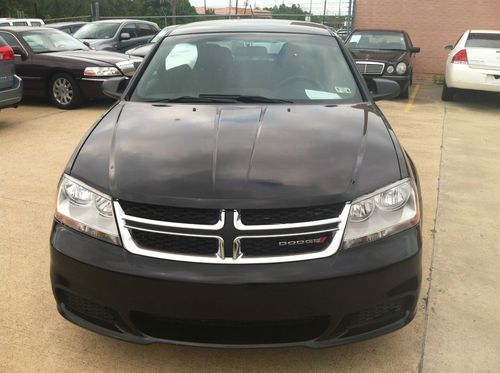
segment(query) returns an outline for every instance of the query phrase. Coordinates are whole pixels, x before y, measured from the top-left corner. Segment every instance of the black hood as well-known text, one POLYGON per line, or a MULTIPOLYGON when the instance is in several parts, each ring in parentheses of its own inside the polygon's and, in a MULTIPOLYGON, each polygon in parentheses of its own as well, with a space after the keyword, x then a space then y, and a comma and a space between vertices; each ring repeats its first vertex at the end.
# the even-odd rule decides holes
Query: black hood
POLYGON ((68 51, 48 53, 44 54, 44 56, 56 59, 64 59, 65 61, 72 60, 79 64, 88 64, 88 66, 107 66, 114 65, 119 62, 129 60, 129 56, 119 53, 107 51, 85 50, 79 51, 68 51))
POLYGON ((297 105, 242 106, 182 105, 154 105, 146 103, 123 102, 116 105, 93 131, 83 145, 71 169, 72 175, 118 199, 156 204, 227 208, 296 206, 327 203, 344 202, 401 178, 398 157, 388 129, 382 117, 369 105, 341 106, 297 105))
POLYGON ((395 63, 402 61, 408 55, 407 51, 399 50, 378 50, 351 50, 351 54, 355 60, 369 60, 384 61, 388 62, 395 63))

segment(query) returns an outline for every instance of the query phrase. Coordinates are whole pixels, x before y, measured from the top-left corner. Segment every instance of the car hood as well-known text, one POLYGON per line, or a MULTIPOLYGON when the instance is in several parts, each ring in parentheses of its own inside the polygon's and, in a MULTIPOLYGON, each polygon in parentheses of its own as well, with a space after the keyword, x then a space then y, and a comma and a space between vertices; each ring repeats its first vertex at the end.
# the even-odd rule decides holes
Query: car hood
POLYGON ((398 159, 388 128, 376 109, 368 105, 340 106, 296 105, 241 106, 229 105, 154 105, 146 103, 121 102, 112 109, 93 130, 77 153, 75 161, 68 166, 72 175, 118 199, 147 203, 184 206, 236 208, 297 206, 348 201, 401 178, 398 159))
POLYGON ((125 53, 128 55, 136 56, 141 57, 145 57, 151 50, 154 46, 155 45, 154 43, 150 43, 150 44, 143 45, 126 51, 125 53))
POLYGON ((105 51, 86 50, 77 51, 57 52, 44 54, 45 56, 49 56, 53 58, 58 59, 72 60, 76 62, 92 65, 102 66, 115 65, 116 63, 130 59, 130 57, 120 53, 105 51))
POLYGON ((351 50, 351 54, 355 60, 372 60, 392 62, 394 63, 402 60, 409 54, 405 51, 378 50, 351 50))

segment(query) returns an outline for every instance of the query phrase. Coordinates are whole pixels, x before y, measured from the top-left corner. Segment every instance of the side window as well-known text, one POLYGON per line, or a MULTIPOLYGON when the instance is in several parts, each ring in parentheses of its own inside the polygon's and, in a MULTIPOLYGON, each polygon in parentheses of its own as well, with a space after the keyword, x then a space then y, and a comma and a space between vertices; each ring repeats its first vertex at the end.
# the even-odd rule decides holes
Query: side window
POLYGON ((6 41, 9 46, 14 47, 21 47, 20 43, 18 41, 12 34, 5 32, 0 32, 0 36, 6 41))
POLYGON ((31 21, 30 24, 31 22, 31 26, 40 26, 42 25, 41 22, 35 21, 31 21))
POLYGON ((140 23, 139 25, 138 23, 138 36, 141 37, 148 36, 152 35, 156 33, 156 31, 152 29, 152 27, 148 24, 144 24, 140 23))
POLYGON ((18 21, 16 22, 12 22, 12 25, 15 26, 28 26, 28 22, 22 21, 18 21))
POLYGON ((121 33, 129 33, 131 38, 135 38, 138 37, 137 32, 137 28, 136 24, 132 23, 128 23, 130 24, 126 24, 121 31, 121 33))
POLYGON ((2 23, 0 23, 0 26, 10 26, 10 24, 6 22, 2 23))

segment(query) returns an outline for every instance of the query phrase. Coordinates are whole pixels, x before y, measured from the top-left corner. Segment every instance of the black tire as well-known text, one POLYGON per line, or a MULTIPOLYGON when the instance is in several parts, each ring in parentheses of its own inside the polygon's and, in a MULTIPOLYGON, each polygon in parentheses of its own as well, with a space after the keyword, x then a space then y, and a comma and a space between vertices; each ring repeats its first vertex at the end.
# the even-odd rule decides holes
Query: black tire
POLYGON ((53 103, 58 107, 62 109, 73 109, 81 106, 83 102, 83 97, 77 83, 69 74, 63 73, 56 73, 52 78, 48 87, 49 95, 53 103))
POLYGON ((446 83, 444 83, 441 97, 442 101, 453 101, 456 90, 452 88, 447 87, 446 83))

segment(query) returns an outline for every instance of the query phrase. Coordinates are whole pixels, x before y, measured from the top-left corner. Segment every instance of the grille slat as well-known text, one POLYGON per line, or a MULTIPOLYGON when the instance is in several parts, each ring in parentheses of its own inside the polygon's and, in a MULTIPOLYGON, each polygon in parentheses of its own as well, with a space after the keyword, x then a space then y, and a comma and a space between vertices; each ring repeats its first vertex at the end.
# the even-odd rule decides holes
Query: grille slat
POLYGON ((336 204, 332 205, 328 205, 311 207, 279 209, 244 209, 240 211, 242 223, 246 225, 265 225, 278 224, 297 223, 314 221, 335 218, 339 216, 344 206, 343 204, 336 204))
POLYGON ((215 238, 208 237, 186 236, 159 233, 130 229, 131 236, 135 243, 141 247, 157 251, 188 255, 200 255, 204 256, 209 255, 216 255, 219 250, 219 241, 215 238))
POLYGON ((358 71, 363 74, 372 75, 380 75, 384 72, 385 65, 384 63, 370 62, 363 62, 357 61, 356 64, 358 71))
POLYGON ((122 208, 127 215, 146 219, 170 222, 178 223, 193 224, 214 225, 219 221, 221 211, 217 209, 184 208, 139 203, 124 201, 119 201, 122 208))

